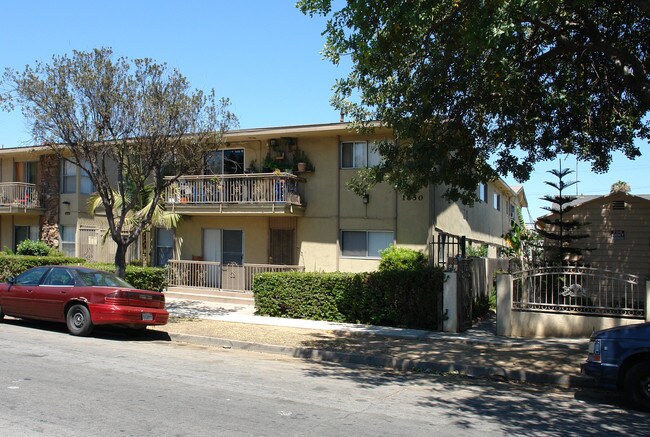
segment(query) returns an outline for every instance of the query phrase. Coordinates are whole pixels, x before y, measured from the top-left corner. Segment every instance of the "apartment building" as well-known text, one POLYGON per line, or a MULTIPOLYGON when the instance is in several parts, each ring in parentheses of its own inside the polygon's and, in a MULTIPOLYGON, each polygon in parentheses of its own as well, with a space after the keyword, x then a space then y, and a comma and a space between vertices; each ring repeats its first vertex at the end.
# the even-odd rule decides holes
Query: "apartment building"
MULTIPOLYGON (((202 174, 182 176, 164 195, 165 208, 181 215, 183 220, 176 229, 153 229, 149 253, 138 253, 139 245, 135 245, 130 258, 147 258, 152 265, 169 265, 171 286, 250 290, 253 272, 273 270, 338 271, 354 272, 374 270, 378 265, 380 251, 392 244, 429 253, 440 235, 464 236, 471 241, 488 245, 492 257, 504 243, 503 236, 516 218, 516 208, 528 206, 523 188, 511 188, 500 179, 477 188, 481 200, 472 206, 444 200, 442 187, 431 186, 421 190, 415 198, 408 199, 385 184, 377 186, 361 197, 349 191, 345 185, 361 167, 374 165, 380 159, 373 147, 374 141, 392 138, 390 129, 379 128, 370 136, 351 131, 347 123, 324 124, 237 130, 227 133, 224 146, 206 156, 202 174)), ((106 218, 88 214, 86 202, 94 187, 81 169, 57 159, 44 147, 0 150, 0 244, 13 249, 24 238, 40 238, 70 254, 94 260, 111 261, 111 242, 101 243, 106 218)))

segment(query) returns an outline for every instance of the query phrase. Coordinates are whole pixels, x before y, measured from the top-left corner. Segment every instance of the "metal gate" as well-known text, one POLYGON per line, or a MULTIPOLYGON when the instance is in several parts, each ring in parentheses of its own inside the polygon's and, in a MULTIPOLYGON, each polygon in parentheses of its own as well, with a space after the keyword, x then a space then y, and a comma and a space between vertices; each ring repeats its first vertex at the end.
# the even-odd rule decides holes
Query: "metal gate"
POLYGON ((457 313, 459 333, 472 327, 472 307, 474 292, 473 288, 472 267, 472 259, 464 259, 459 261, 457 273, 457 283, 458 315, 457 313))

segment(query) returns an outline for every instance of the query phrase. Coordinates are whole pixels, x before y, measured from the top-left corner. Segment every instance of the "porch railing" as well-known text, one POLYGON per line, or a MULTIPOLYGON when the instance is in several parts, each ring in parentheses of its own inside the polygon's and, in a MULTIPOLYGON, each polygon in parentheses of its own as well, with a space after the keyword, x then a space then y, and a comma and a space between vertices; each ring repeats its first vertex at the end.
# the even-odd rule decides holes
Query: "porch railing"
POLYGON ((580 314, 627 318, 645 318, 645 290, 640 289, 638 276, 586 267, 574 267, 558 266, 556 267, 542 267, 513 274, 513 310, 580 314))
POLYGON ((24 183, 20 182, 5 182, 0 184, 0 206, 4 206, 28 208, 36 208, 40 207, 40 203, 39 194, 35 184, 24 183))
POLYGON ((262 173, 258 174, 210 175, 184 176, 180 178, 166 190, 164 197, 166 204, 201 205, 236 204, 244 203, 259 204, 282 204, 301 205, 303 201, 303 188, 304 180, 294 175, 286 173, 277 174, 271 173, 262 173))
POLYGON ((224 264, 219 262, 178 260, 168 260, 168 278, 170 287, 206 288, 233 291, 250 292, 253 288, 253 278, 256 273, 273 272, 304 271, 304 266, 296 266, 261 264, 224 264))

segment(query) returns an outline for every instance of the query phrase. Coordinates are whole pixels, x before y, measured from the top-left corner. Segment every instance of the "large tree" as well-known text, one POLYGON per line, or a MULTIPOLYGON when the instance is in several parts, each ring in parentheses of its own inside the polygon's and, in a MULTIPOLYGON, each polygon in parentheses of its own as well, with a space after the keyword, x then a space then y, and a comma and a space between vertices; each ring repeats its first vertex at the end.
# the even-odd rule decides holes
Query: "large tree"
POLYGON ((88 174, 105 209, 110 236, 117 244, 115 262, 117 275, 124 276, 127 249, 149 225, 164 192, 181 175, 194 173, 201 167, 204 151, 219 147, 225 132, 237 123, 237 119, 228 109, 228 99, 216 100, 214 91, 207 93, 193 89, 182 74, 150 59, 115 58, 111 49, 102 48, 87 52, 74 51, 72 56, 54 56, 50 63, 37 62, 33 67, 27 66, 24 71, 6 70, 3 79, 4 86, 11 88, 4 96, 5 102, 20 106, 29 123, 35 143, 48 145, 61 159, 72 162, 88 174), (129 219, 146 204, 145 210, 138 213, 137 222, 129 219), (140 197, 147 191, 151 196, 145 201, 140 197))
POLYGON ((352 73, 335 84, 334 106, 352 117, 362 128, 374 119, 394 129, 395 138, 378 145, 384 159, 382 165, 363 173, 352 187, 362 192, 370 184, 386 180, 408 195, 429 184, 446 184, 448 197, 472 201, 478 183, 509 173, 521 182, 528 179, 534 164, 568 152, 591 164, 594 172, 606 172, 615 150, 632 159, 641 154, 634 141, 650 139, 650 124, 647 116, 650 106, 649 53, 650 43, 650 3, 646 0, 444 0, 392 1, 348 0, 340 10, 333 10, 332 0, 299 0, 298 6, 304 14, 327 16, 325 56, 337 65, 343 55, 352 58, 352 73))

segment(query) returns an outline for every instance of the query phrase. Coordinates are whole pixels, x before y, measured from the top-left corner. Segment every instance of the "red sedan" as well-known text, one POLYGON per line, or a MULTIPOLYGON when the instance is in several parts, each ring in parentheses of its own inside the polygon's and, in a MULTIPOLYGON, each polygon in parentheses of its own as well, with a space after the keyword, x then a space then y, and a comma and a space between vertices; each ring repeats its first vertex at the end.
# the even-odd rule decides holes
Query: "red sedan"
POLYGON ((6 315, 22 318, 61 322, 65 322, 71 335, 88 336, 95 325, 107 324, 124 326, 133 329, 143 329, 150 325, 163 325, 167 323, 169 314, 165 309, 165 299, 163 293, 136 289, 122 279, 111 273, 81 267, 59 266, 41 266, 30 269, 0 285, 0 320, 6 315))

